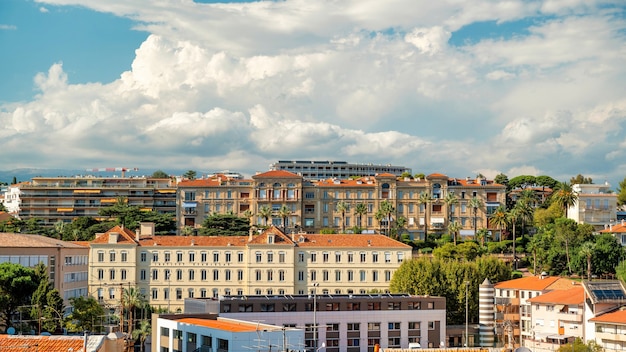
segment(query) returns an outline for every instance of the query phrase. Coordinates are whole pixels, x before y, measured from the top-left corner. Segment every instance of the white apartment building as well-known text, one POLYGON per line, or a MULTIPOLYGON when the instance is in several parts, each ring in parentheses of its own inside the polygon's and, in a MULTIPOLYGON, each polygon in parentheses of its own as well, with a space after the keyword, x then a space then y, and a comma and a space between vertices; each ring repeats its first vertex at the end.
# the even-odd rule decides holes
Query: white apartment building
POLYGON ((572 189, 578 197, 578 201, 572 206, 568 208, 567 217, 579 223, 584 223, 593 225, 598 230, 604 228, 604 225, 608 224, 612 221, 616 221, 617 215, 617 194, 611 192, 610 186, 607 182, 603 184, 576 184, 572 185, 572 189))

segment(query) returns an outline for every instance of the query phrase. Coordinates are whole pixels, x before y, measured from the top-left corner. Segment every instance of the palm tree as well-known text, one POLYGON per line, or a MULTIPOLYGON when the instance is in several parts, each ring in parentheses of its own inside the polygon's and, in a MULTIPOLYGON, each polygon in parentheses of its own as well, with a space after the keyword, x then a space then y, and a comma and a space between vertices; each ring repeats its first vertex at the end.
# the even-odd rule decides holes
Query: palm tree
POLYGON ((584 256, 585 256, 587 263, 587 279, 591 281, 592 265, 592 257, 594 253, 595 245, 593 242, 586 242, 581 245, 580 250, 580 254, 584 256))
POLYGON ((530 204, 528 199, 524 198, 518 200, 514 207, 518 210, 518 216, 521 223, 521 235, 523 239, 525 229, 525 225, 528 223, 532 223, 533 217, 534 212, 532 207, 530 204))
POLYGON ((491 215, 491 221, 494 225, 498 227, 500 232, 500 241, 502 241, 504 228, 508 225, 508 217, 506 210, 504 206, 499 206, 491 215))
POLYGON ((489 236, 489 232, 487 228, 482 228, 478 230, 476 234, 476 239, 480 241, 481 243, 481 247, 483 247, 485 246, 485 242, 488 238, 489 236))
POLYGON ((345 233, 345 215, 346 213, 349 209, 349 204, 343 201, 339 201, 336 205, 336 211, 340 213, 342 221, 341 226, 341 233, 345 233))
POLYGON ((246 209, 242 214, 242 216, 248 219, 248 220, 250 224, 251 219, 253 216, 254 215, 250 209, 246 209))
POLYGON ((573 190, 570 183, 565 182, 559 183, 558 190, 553 194, 552 199, 563 209, 566 219, 568 215, 568 208, 576 204, 578 200, 578 196, 573 190))
POLYGON ((383 216, 383 217, 386 221, 386 235, 389 236, 391 227, 392 215, 395 210, 392 204, 392 203, 387 200, 384 200, 384 201, 380 203, 379 208, 383 216))
POLYGON ((423 191, 419 193, 418 204, 424 204, 424 241, 426 242, 428 238, 428 211, 429 205, 432 200, 431 196, 430 195, 427 191, 423 191))
POLYGON ((384 215, 382 210, 380 209, 379 209, 375 212, 374 216, 377 221, 379 225, 379 229, 381 229, 382 231, 383 225, 382 226, 383 219, 385 219, 385 215, 384 215))
POLYGON ((458 244, 457 243, 457 235, 459 231, 462 227, 461 224, 456 221, 452 221, 454 222, 449 222, 448 226, 448 230, 449 232, 453 237, 454 245, 458 244))
POLYGON ((509 211, 508 214, 508 218, 509 222, 512 226, 513 232, 512 230, 513 238, 513 245, 512 243, 513 256, 514 270, 518 269, 517 268, 516 251, 516 226, 517 222, 520 218, 520 209, 515 207, 509 211))
POLYGON ((141 293, 134 287, 130 287, 123 290, 123 297, 122 297, 124 305, 128 311, 128 316, 129 318, 128 323, 129 329, 128 327, 128 331, 131 335, 134 325, 134 309, 144 304, 145 299, 141 293))
POLYGON ((477 213, 478 209, 483 207, 483 203, 482 200, 474 196, 470 199, 469 204, 470 208, 474 209, 473 210, 473 218, 474 230, 474 234, 476 234, 477 230, 477 213))
POLYGON ((359 227, 363 227, 362 220, 362 216, 366 214, 367 212, 367 208, 366 204, 362 203, 357 203, 354 208, 354 213, 358 218, 359 223, 358 224, 359 227))
POLYGON ((264 205, 260 207, 258 213, 264 220, 264 225, 267 226, 268 224, 268 220, 271 218, 272 214, 272 210, 269 206, 265 205, 264 205))
POLYGON ((448 223, 450 224, 452 216, 452 206, 458 203, 459 201, 454 192, 448 192, 444 198, 443 200, 446 205, 447 205, 448 211, 448 223))
POLYGON ((292 212, 287 205, 283 204, 280 209, 279 208, 278 214, 282 220, 283 230, 284 231, 286 231, 287 220, 289 216, 290 216, 292 212))
POLYGON ((404 216, 400 216, 396 219, 395 226, 397 232, 396 236, 396 240, 398 240, 400 239, 400 235, 406 226, 407 222, 408 222, 406 218, 404 216))
POLYGON ((151 335, 151 325, 149 320, 142 320, 138 329, 134 330, 133 329, 132 336, 134 339, 139 339, 140 341, 140 351, 143 352, 144 350, 144 345, 147 338, 147 336, 151 335))
POLYGON ((194 228, 192 226, 186 225, 181 230, 181 234, 184 236, 191 236, 193 234, 194 228))

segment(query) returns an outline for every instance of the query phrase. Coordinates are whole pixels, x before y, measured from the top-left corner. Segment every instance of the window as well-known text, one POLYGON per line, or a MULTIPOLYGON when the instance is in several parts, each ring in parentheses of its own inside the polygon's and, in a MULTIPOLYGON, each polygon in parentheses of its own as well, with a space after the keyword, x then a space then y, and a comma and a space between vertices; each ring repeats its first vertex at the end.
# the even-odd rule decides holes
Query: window
POLYGON ((164 255, 164 261, 166 262, 170 262, 171 258, 171 254, 169 252, 165 252, 164 255))
POLYGON ((121 280, 126 280, 127 276, 127 272, 126 269, 121 269, 121 280))
POLYGON ((238 252, 237 255, 238 259, 237 259, 239 263, 243 262, 244 258, 244 253, 242 252, 238 252))
POLYGON ((335 261, 336 263, 340 263, 341 261, 341 252, 336 252, 335 255, 335 261))
POLYGON ((152 272, 152 280, 158 280, 158 271, 157 269, 153 269, 152 272))
POLYGON ((279 263, 285 263, 285 259, 286 255, 285 252, 279 252, 279 263))
POLYGON ((255 254, 256 258, 256 262, 259 263, 261 263, 262 259, 262 253, 259 251, 258 250, 255 254))
POLYGON ((115 271, 114 269, 110 269, 110 280, 115 280, 115 271))
POLYGON ((285 274, 284 270, 279 270, 279 280, 280 282, 284 282, 285 280, 285 274))
POLYGON ((305 279, 305 275, 304 271, 299 271, 298 274, 298 281, 304 281, 305 279))
POLYGON ((329 253, 327 252, 323 252, 323 262, 326 263, 328 262, 329 258, 329 253))
POLYGON ((368 302, 368 310, 381 310, 381 302, 368 302))
POLYGON ((187 335, 187 342, 190 343, 194 343, 194 345, 197 341, 197 335, 194 333, 188 332, 187 335))
POLYGON ((255 273, 256 281, 261 281, 261 271, 259 270, 255 270, 255 273))
POLYGON ((326 303, 326 307, 325 310, 328 311, 339 311, 339 303, 326 303))
POLYGON ((384 255, 385 259, 385 263, 391 263, 391 253, 389 252, 385 252, 384 255))
POLYGON ((329 279, 329 274, 328 270, 323 270, 322 273, 322 280, 324 281, 328 281, 329 279))
POLYGON ((409 322, 408 325, 409 330, 420 330, 420 322, 409 322))
POLYGON ((380 323, 378 322, 368 322, 368 331, 380 331, 380 323))
POLYGON ((388 325, 388 330, 400 330, 400 322, 389 322, 388 325))
POLYGON ((207 262, 207 253, 205 252, 201 252, 201 262, 207 262))
POLYGON ((360 262, 362 263, 366 262, 366 253, 364 252, 360 252, 360 262))
POLYGON ((218 263, 219 261, 219 252, 215 251, 213 253, 213 261, 214 263, 218 263))
POLYGON ((201 272, 201 280, 203 281, 207 280, 207 271, 204 269, 202 269, 201 272))
POLYGON ((366 281, 366 271, 364 270, 360 270, 359 273, 360 277, 360 281, 362 282, 366 281))
POLYGON ((159 299, 158 298, 158 289, 154 288, 151 291, 151 295, 153 300, 159 299))
POLYGON ((110 262, 115 262, 116 258, 116 253, 113 251, 111 251, 110 254, 110 262))
POLYGON ((126 251, 122 251, 121 254, 121 262, 127 262, 128 258, 128 252, 126 251))
POLYGON ((147 253, 145 252, 141 252, 140 257, 140 261, 142 262, 146 262, 147 260, 147 253))
POLYGON ((310 254, 310 258, 311 262, 316 262, 316 252, 311 252, 310 254))
POLYGON ((373 252, 372 255, 372 261, 375 263, 379 262, 378 261, 378 254, 377 252, 373 252))
POLYGON ((436 325, 434 321, 429 321, 428 324, 428 330, 434 330, 436 325))
POLYGON ((391 280, 391 271, 387 270, 384 271, 385 277, 385 281, 388 282, 391 280))
POLYGON ((315 270, 311 270, 310 273, 310 277, 311 281, 316 281, 317 279, 316 271, 315 270))
POLYGON ((340 270, 336 270, 335 273, 335 281, 339 282, 340 280, 341 282, 341 272, 340 270))
POLYGON ((352 252, 348 252, 347 257, 348 263, 352 263, 354 259, 354 256, 352 252))
MULTIPOLYGON (((360 303, 358 302, 348 302, 346 306, 346 310, 351 311, 356 311, 360 310, 360 303)), ((350 330, 349 328, 348 330, 350 330)))
POLYGON ((104 278, 104 270, 102 269, 98 269, 98 280, 103 280, 104 278))
POLYGON ((189 255, 189 262, 194 262, 195 260, 195 252, 189 252, 188 257, 189 255))
POLYGON ((262 303, 260 308, 262 312, 274 312, 275 310, 275 304, 271 303, 262 303))
MULTIPOLYGON (((273 263, 273 252, 268 252, 267 255, 267 262, 269 263, 273 263)), ((270 237, 271 239, 271 236, 270 237)))
POLYGON ((191 281, 195 280, 195 271, 192 269, 190 269, 189 272, 189 280, 191 281))
POLYGON ((360 329, 360 323, 347 323, 347 331, 359 331, 360 329))
POLYGON ((350 281, 350 282, 354 280, 354 274, 352 270, 348 270, 347 273, 347 280, 350 281))
POLYGON ((140 280, 145 281, 147 278, 147 273, 146 269, 141 269, 140 272, 140 280))
POLYGON ((389 337, 388 340, 388 347, 392 348, 396 347, 400 347, 400 338, 398 337, 389 337))
POLYGON ((379 278, 378 277, 378 272, 377 270, 373 270, 372 273, 372 281, 377 282, 379 278))
POLYGON ((218 269, 214 269, 213 272, 213 280, 215 281, 219 281, 219 271, 218 269))
POLYGON ((237 272, 237 279, 238 281, 242 281, 244 279, 243 276, 243 270, 239 269, 237 272))
POLYGON ((273 281, 273 270, 269 269, 268 269, 266 273, 267 281, 273 281))
POLYGON ((178 269, 176 272, 176 278, 179 282, 180 281, 183 279, 183 275, 182 270, 178 269))
POLYGON ((230 281, 231 279, 231 270, 227 269, 225 271, 225 279, 226 281, 230 281))
POLYGON ((163 327, 161 327, 160 331, 162 336, 165 336, 169 337, 169 328, 163 327))
POLYGON ((296 304, 294 303, 284 303, 283 306, 283 311, 287 312, 292 311, 296 311, 296 304))
POLYGON ((181 300, 182 298, 182 290, 181 288, 177 288, 176 291, 176 298, 177 300, 181 300))
POLYGON ((230 263, 231 261, 231 252, 226 252, 225 255, 225 262, 230 263))
POLYGON ((401 305, 400 302, 388 302, 388 310, 399 310, 401 309, 401 305))
POLYGON ((434 302, 427 302, 427 309, 434 309, 434 302))
POLYGON ((298 261, 302 263, 303 262, 305 262, 305 253, 303 252, 299 252, 298 255, 298 261))

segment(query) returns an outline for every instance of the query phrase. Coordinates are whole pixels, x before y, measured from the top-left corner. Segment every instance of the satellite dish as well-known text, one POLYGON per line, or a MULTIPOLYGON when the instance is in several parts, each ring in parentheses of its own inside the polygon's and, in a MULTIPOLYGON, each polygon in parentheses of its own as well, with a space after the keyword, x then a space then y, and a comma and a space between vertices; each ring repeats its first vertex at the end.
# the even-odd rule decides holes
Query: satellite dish
POLYGON ((15 335, 16 331, 14 327, 9 327, 7 330, 7 334, 10 335, 15 335))

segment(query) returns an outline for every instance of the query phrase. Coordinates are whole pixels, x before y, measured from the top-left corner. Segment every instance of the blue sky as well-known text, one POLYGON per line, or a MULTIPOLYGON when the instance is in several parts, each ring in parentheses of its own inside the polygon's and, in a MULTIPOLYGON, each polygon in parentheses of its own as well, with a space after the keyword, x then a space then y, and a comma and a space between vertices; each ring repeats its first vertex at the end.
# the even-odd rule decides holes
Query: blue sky
POLYGON ((395 0, 393 6, 373 0, 252 2, 92 0, 7 0, 0 2, 0 78, 0 149, 11 151, 0 156, 3 169, 26 167, 54 168, 135 167, 150 169, 193 169, 203 172, 228 169, 251 175, 278 159, 340 160, 404 165, 423 173, 440 172, 456 177, 505 173, 511 177, 522 174, 547 175, 563 180, 580 173, 599 182, 608 181, 615 186, 626 176, 625 138, 626 116, 626 21, 623 1, 601 0, 424 1, 395 0))

